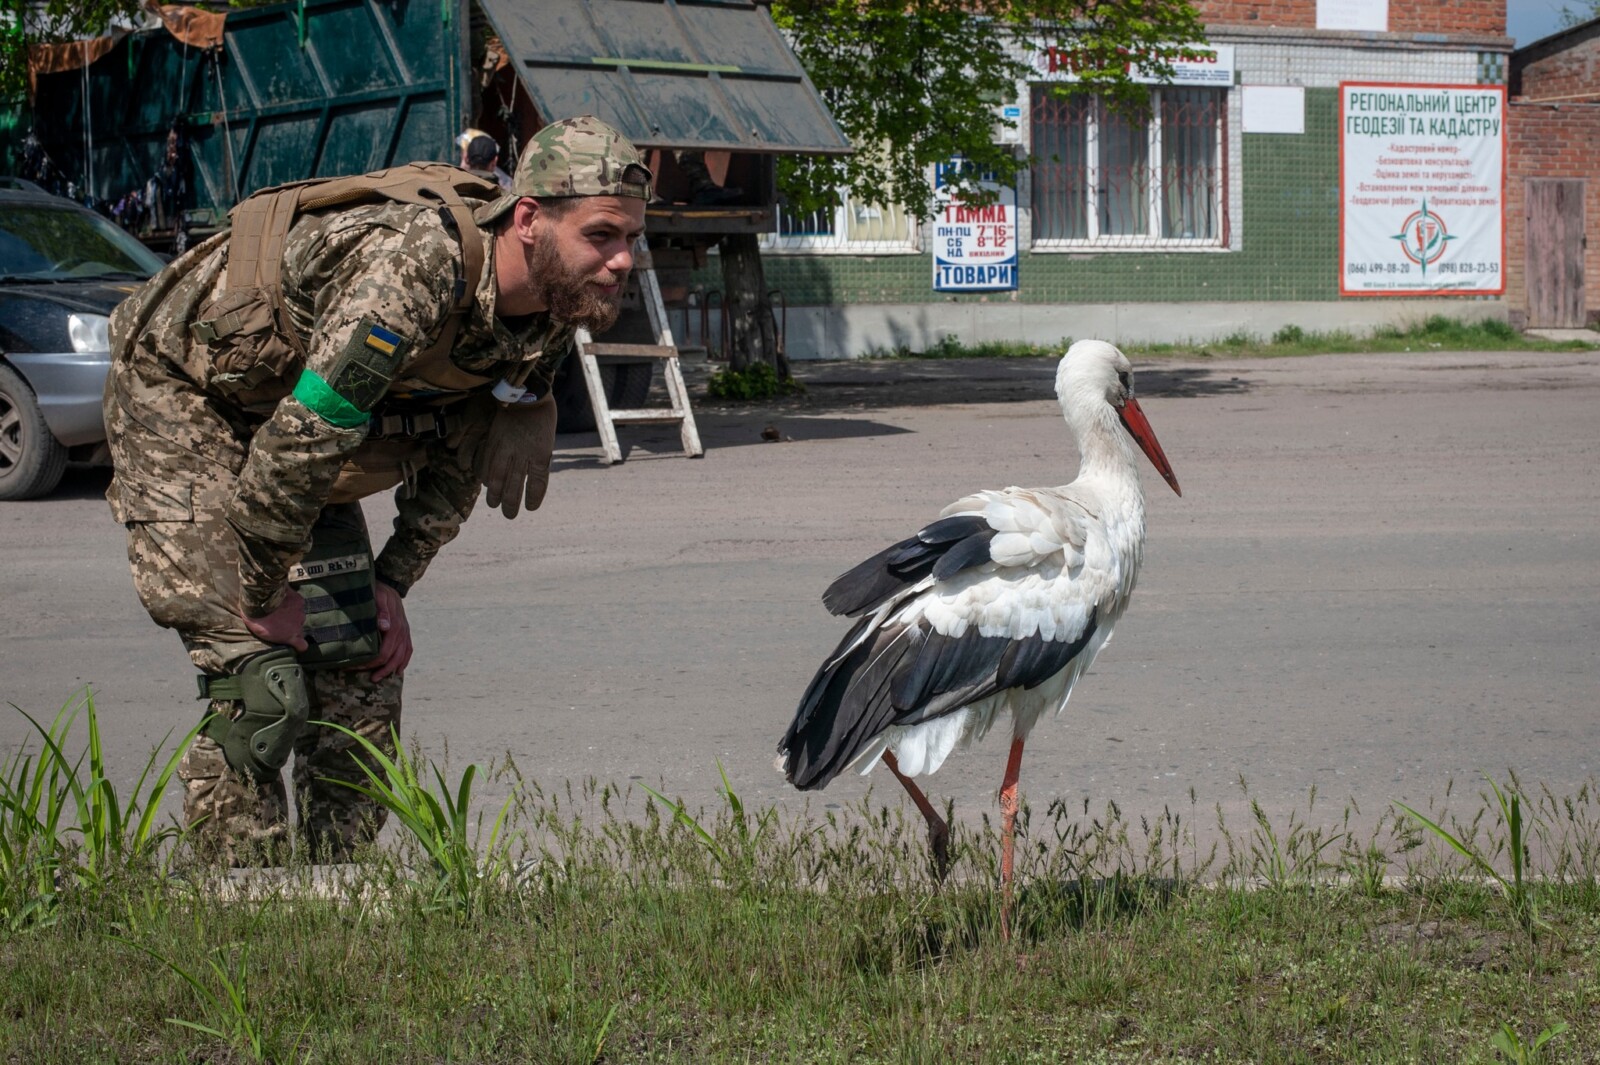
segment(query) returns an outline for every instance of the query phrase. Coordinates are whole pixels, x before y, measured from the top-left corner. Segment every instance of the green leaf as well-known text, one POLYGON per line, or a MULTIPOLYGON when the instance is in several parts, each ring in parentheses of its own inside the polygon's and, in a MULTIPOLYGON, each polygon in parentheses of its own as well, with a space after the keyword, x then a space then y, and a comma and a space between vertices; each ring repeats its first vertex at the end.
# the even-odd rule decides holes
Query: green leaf
POLYGON ((690 828, 695 834, 701 843, 725 868, 731 866, 730 858, 713 835, 688 813, 684 806, 669 799, 649 786, 641 783, 640 787, 673 813, 674 820, 690 828))
POLYGON ((203 1033, 225 1041, 230 1039, 229 1035, 215 1028, 200 1023, 179 1018, 166 1018, 166 1023, 183 1027, 203 1033))
POLYGON ((1418 822, 1484 873, 1492 878, 1503 887, 1508 886, 1505 878, 1494 868, 1492 864, 1475 849, 1470 848, 1446 829, 1424 815, 1405 804, 1397 801, 1395 805, 1418 822))

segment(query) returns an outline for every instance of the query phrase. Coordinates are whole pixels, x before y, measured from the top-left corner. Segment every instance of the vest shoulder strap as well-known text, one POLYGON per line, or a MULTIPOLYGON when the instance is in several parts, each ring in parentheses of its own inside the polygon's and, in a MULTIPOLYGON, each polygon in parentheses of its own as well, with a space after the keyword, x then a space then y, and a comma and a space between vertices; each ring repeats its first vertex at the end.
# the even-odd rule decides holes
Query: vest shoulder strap
MULTIPOLYGON (((422 354, 415 371, 416 375, 451 389, 472 388, 488 380, 455 369, 447 357, 463 316, 471 309, 486 260, 486 251, 468 200, 493 200, 502 193, 497 184, 444 163, 414 163, 361 175, 295 182, 258 191, 232 209, 226 290, 257 288, 267 292, 281 323, 287 326, 288 316, 281 283, 283 253, 289 229, 300 214, 328 208, 389 201, 437 208, 463 250, 464 274, 456 279, 453 309, 443 328, 439 342, 422 354)), ((284 330, 298 348, 302 342, 292 329, 284 330)))

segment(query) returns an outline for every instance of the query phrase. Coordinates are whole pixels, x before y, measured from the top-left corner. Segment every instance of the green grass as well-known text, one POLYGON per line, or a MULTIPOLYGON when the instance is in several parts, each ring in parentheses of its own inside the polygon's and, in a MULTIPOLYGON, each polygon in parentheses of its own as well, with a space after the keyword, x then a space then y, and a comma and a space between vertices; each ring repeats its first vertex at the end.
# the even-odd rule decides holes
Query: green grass
POLYGON ((1035 344, 1018 341, 982 341, 970 344, 963 342, 955 334, 947 334, 925 350, 917 350, 904 345, 891 349, 871 350, 866 357, 873 358, 927 359, 964 358, 996 358, 1058 356, 1072 343, 1071 337, 1054 344, 1035 344))
POLYGON ((480 767, 470 764, 453 790, 440 769, 431 766, 437 789, 427 784, 427 774, 418 771, 418 756, 405 751, 391 725, 392 758, 370 740, 348 728, 331 722, 312 722, 342 732, 361 748, 367 757, 360 765, 367 784, 333 781, 356 792, 385 809, 405 832, 407 840, 426 856, 425 872, 412 883, 424 890, 438 908, 471 912, 486 883, 507 873, 510 859, 500 836, 515 797, 505 799, 498 811, 485 841, 482 830, 482 814, 474 820, 471 803, 473 784, 480 767))
POLYGON ((804 393, 804 384, 792 378, 782 379, 772 367, 762 362, 756 362, 741 370, 725 368, 713 372, 705 384, 708 398, 729 401, 760 401, 782 396, 804 393))
MULTIPOLYGON (((1437 314, 1409 327, 1385 327, 1362 333, 1341 330, 1315 331, 1292 325, 1281 328, 1269 337, 1246 330, 1204 340, 1193 339, 1180 343, 1121 343, 1126 354, 1147 357, 1278 357, 1330 353, 1390 353, 1473 350, 1582 351, 1596 350, 1582 341, 1555 342, 1523 334, 1501 320, 1467 322, 1437 314)), ((986 341, 968 344, 955 335, 947 335, 924 352, 904 347, 876 353, 876 357, 921 358, 988 358, 1058 356, 1071 344, 1071 337, 1054 344, 1034 344, 1017 341, 986 341)))
POLYGON ((103 748, 92 692, 85 688, 63 705, 48 726, 12 705, 29 723, 38 741, 37 750, 25 745, 0 762, 0 927, 16 929, 53 921, 63 885, 102 886, 113 877, 143 875, 160 861, 165 843, 184 837, 182 828, 157 824, 160 801, 188 743, 200 732, 200 723, 181 739, 158 769, 158 752, 151 755, 125 801, 106 774, 103 748), (76 757, 69 752, 69 738, 81 715, 85 723, 86 741, 76 757))
POLYGON ((1315 796, 1290 813, 1254 806, 1243 829, 1200 807, 1144 813, 1055 801, 1021 815, 1014 941, 999 938, 994 825, 957 822, 946 886, 930 881, 921 821, 872 801, 810 817, 748 809, 727 784, 715 809, 592 782, 544 790, 505 763, 492 775, 513 788, 483 863, 464 857, 455 842, 470 830, 470 773, 458 785, 410 755, 377 772, 395 803, 436 811, 332 880, 298 864, 253 879, 250 891, 169 840, 169 864, 128 865, 117 876, 52 878, 51 918, 0 929, 0 1062, 201 1061, 476 1062, 1582 1062, 1600 1055, 1600 790, 1559 797, 1515 782, 1426 805, 1428 821, 1503 872, 1507 846, 1527 841, 1521 887, 1536 898, 1539 936, 1529 935, 1496 879, 1406 815, 1385 811, 1374 828, 1349 804, 1330 820, 1315 796), (439 906, 439 874, 465 864, 472 905, 439 906))

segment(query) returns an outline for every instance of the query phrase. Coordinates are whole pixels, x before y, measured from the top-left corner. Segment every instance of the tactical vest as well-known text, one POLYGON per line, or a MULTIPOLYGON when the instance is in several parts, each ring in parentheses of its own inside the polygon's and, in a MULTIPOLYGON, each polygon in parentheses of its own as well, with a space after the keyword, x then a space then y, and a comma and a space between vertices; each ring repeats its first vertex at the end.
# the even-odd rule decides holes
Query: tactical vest
MULTIPOLYGON (((455 279, 454 303, 436 342, 418 356, 405 375, 446 394, 433 402, 452 402, 494 380, 462 371, 448 358, 464 318, 472 310, 485 261, 485 248, 468 200, 490 201, 502 194, 497 184, 443 163, 414 163, 362 175, 302 181, 260 190, 230 211, 231 230, 223 291, 198 311, 189 331, 212 350, 213 372, 209 384, 245 409, 267 414, 291 392, 307 360, 307 345, 294 328, 282 288, 283 256, 290 228, 301 213, 388 201, 436 208, 463 251, 464 272, 455 279)), ((381 403, 372 416, 371 438, 346 463, 330 502, 349 502, 408 481, 421 466, 421 454, 429 440, 449 435, 453 416, 442 411, 386 410, 381 403)))

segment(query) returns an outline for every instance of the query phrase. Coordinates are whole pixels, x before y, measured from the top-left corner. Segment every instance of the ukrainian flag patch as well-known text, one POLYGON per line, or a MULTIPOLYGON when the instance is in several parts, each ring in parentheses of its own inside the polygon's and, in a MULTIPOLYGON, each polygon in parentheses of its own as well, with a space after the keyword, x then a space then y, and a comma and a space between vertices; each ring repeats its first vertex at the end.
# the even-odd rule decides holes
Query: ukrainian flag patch
POLYGON ((366 345, 386 355, 393 355, 403 340, 400 336, 375 324, 369 327, 365 341, 366 345))
POLYGON ((361 319, 350 334, 345 347, 326 376, 326 385, 332 392, 359 412, 369 412, 387 392, 412 347, 411 340, 381 326, 369 316, 361 319))

